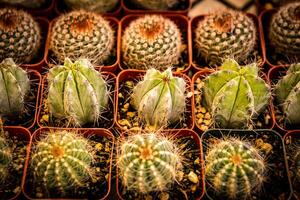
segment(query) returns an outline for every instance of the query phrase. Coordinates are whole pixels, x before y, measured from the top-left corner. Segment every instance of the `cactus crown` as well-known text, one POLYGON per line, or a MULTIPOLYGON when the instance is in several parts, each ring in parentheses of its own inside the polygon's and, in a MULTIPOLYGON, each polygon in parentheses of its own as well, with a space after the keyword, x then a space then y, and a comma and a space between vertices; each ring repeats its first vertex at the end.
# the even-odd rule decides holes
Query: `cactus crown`
POLYGON ((43 187, 44 190, 54 194, 57 192, 62 195, 68 195, 68 191, 73 191, 81 187, 87 187, 90 180, 95 176, 92 164, 95 158, 95 155, 91 145, 87 139, 71 131, 60 131, 52 132, 46 133, 44 137, 35 144, 31 157, 31 166, 34 177, 34 181, 43 187))
POLYGON ((206 168, 205 166, 206 180, 216 192, 218 196, 221 195, 225 198, 236 199, 244 199, 247 197, 249 197, 253 190, 260 190, 263 183, 266 171, 266 165, 265 160, 260 154, 259 150, 250 144, 246 142, 236 138, 221 139, 217 144, 215 143, 211 144, 206 155, 205 160, 206 168))
POLYGON ((16 117, 24 110, 24 102, 26 97, 30 91, 30 81, 28 77, 27 72, 17 65, 14 62, 11 58, 8 58, 3 60, 0 64, 0 116, 11 118, 16 117))
POLYGON ((118 3, 118 0, 108 0, 110 1, 104 0, 65 0, 64 1, 67 5, 69 7, 75 10, 82 9, 89 11, 99 12, 103 13, 111 11, 115 8, 118 3))
POLYGON ((144 122, 145 120, 147 126, 152 126, 158 128, 177 122, 182 119, 182 116, 186 106, 185 101, 185 96, 186 84, 184 79, 179 77, 174 77, 170 68, 163 72, 159 72, 158 70, 152 69, 147 70, 144 80, 138 83, 133 90, 133 93, 131 97, 133 107, 137 110, 140 117, 144 122))
POLYGON ((21 63, 25 62, 29 62, 35 55, 39 49, 41 36, 40 35, 40 30, 38 25, 30 15, 25 12, 21 10, 12 9, 8 8, 2 8, 0 11, 0 36, 1 40, 0 43, 0 61, 6 58, 13 58, 15 62, 19 62, 21 63))
POLYGON ((292 124, 300 124, 300 114, 299 116, 300 110, 300 63, 296 64, 292 64, 289 68, 286 75, 280 80, 279 81, 275 87, 275 96, 276 104, 280 106, 281 106, 285 116, 285 123, 292 124))
POLYGON ((103 64, 108 59, 112 52, 114 45, 114 32, 109 23, 109 22, 99 15, 95 13, 83 11, 74 11, 67 14, 60 16, 55 22, 52 28, 52 32, 50 40, 50 48, 53 52, 58 61, 62 63, 66 57, 74 61, 80 58, 86 58, 90 60, 93 64, 99 65, 103 64))
POLYGON ((229 59, 224 62, 219 71, 217 71, 208 76, 204 81, 203 93, 204 103, 211 112, 216 125, 225 128, 234 128, 247 127, 252 118, 258 116, 260 112, 264 110, 268 104, 271 95, 270 92, 270 88, 258 74, 259 69, 255 63, 244 66, 239 66, 239 64, 233 60, 229 59))
POLYGON ((172 8, 176 6, 179 2, 179 0, 131 0, 131 2, 137 6, 145 9, 154 10, 167 10, 172 8))
POLYGON ((10 147, 7 144, 5 133, 3 127, 3 125, 1 117, 0 118, 0 184, 4 182, 8 176, 9 175, 8 170, 8 166, 12 159, 12 151, 10 147))
POLYGON ((146 193, 154 191, 166 191, 176 180, 176 176, 177 170, 182 166, 181 161, 182 160, 180 150, 171 139, 156 133, 148 133, 144 134, 137 134, 126 137, 120 144, 120 150, 117 162, 119 170, 119 176, 122 180, 122 184, 126 187, 127 190, 134 190, 140 193, 146 193))
POLYGON ((238 62, 243 61, 247 58, 254 49, 256 41, 256 29, 253 21, 248 16, 241 12, 228 10, 208 15, 201 22, 199 22, 195 31, 195 47, 202 58, 210 65, 216 65, 220 64, 223 60, 230 57, 234 57, 238 62))
POLYGON ((157 69, 164 70, 176 64, 178 64, 181 52, 181 35, 180 31, 175 23, 169 19, 159 15, 147 15, 137 19, 130 23, 128 27, 125 30, 122 40, 123 59, 128 68, 143 69, 155 68, 157 69))
POLYGON ((96 71, 88 60, 82 59, 78 60, 73 63, 68 59, 66 59, 64 65, 59 65, 54 67, 49 70, 48 79, 48 106, 50 114, 51 115, 59 119, 68 119, 71 124, 77 126, 81 126, 90 123, 96 123, 99 119, 103 111, 107 108, 108 102, 108 92, 106 83, 102 77, 100 72, 96 71))

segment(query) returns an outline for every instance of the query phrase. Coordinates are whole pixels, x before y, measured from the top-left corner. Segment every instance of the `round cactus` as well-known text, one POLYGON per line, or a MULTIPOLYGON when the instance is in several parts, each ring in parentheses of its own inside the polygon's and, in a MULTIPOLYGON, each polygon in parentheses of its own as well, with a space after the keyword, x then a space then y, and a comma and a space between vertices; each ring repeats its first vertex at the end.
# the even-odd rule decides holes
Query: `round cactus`
POLYGON ((144 80, 138 83, 133 90, 133 93, 131 97, 133 106, 138 112, 140 118, 144 120, 148 126, 153 126, 159 128, 163 126, 177 122, 182 119, 182 115, 185 109, 185 96, 186 84, 184 78, 174 77, 170 68, 163 72, 153 69, 147 70, 144 80))
POLYGON ((275 51, 287 56, 300 56, 300 31, 299 33, 300 25, 300 2, 296 3, 292 3, 285 6, 280 9, 272 18, 270 27, 269 36, 271 44, 275 47, 275 51))
POLYGON ((89 182, 94 176, 94 170, 92 166, 95 156, 92 146, 87 139, 71 131, 50 131, 40 140, 33 146, 33 151, 31 154, 31 168, 34 180, 38 185, 42 186, 44 191, 48 191, 50 195, 53 194, 61 194, 61 196, 67 195, 78 188, 87 187, 89 182))
POLYGON ((275 87, 275 101, 277 105, 281 107, 283 112, 285 116, 285 123, 288 124, 300 124, 300 63, 296 64, 292 64, 289 68, 286 75, 280 80, 279 81, 275 87))
POLYGON ((40 39, 41 41, 40 30, 38 24, 30 15, 23 11, 10 8, 2 8, 0 11, 0 61, 6 58, 13 58, 15 62, 19 63, 23 63, 30 62, 37 52, 40 46, 40 39))
POLYGON ((43 6, 44 4, 45 6, 46 0, 0 0, 0 3, 7 3, 13 5, 18 5, 22 6, 26 8, 39 8, 43 6))
POLYGON ((204 105, 210 110, 213 116, 213 119, 216 125, 223 128, 236 128, 247 127, 252 119, 258 116, 265 109, 269 102, 271 94, 270 93, 270 88, 258 74, 259 69, 255 63, 245 66, 240 66, 233 60, 229 59, 224 62, 219 71, 217 71, 208 76, 204 81, 203 94, 204 105))
POLYGON ((173 141, 157 133, 149 133, 145 134, 138 134, 127 137, 120 145, 120 153, 117 162, 118 167, 123 186, 128 190, 134 190, 140 193, 146 193, 167 190, 176 180, 176 174, 180 166, 182 166, 181 161, 182 160, 178 148, 173 141))
POLYGON ((132 3, 138 7, 145 9, 154 10, 167 10, 173 8, 179 4, 179 0, 131 0, 131 4, 132 3))
POLYGON ((245 60, 250 54, 254 49, 256 42, 257 35, 256 28, 252 19, 242 12, 227 10, 222 12, 218 12, 208 15, 202 20, 199 22, 195 31, 195 48, 202 59, 211 66, 218 65, 222 63, 225 59, 229 58, 233 58, 240 62, 245 60))
POLYGON ((54 67, 49 70, 48 79, 48 105, 50 116, 53 116, 59 119, 68 119, 69 123, 76 126, 81 126, 90 123, 96 123, 99 119, 103 111, 107 108, 108 102, 108 96, 107 84, 103 79, 100 72, 96 71, 88 60, 83 59, 76 61, 73 63, 68 59, 66 59, 64 65, 59 65, 54 67))
POLYGON ((154 68, 164 70, 174 65, 178 64, 180 58, 181 52, 181 35, 180 31, 175 23, 169 19, 159 15, 147 15, 131 22, 125 31, 122 40, 122 45, 123 59, 124 63, 128 68, 141 69, 145 69, 154 68))
POLYGON ((84 9, 84 10, 97 12, 104 13, 112 11, 116 6, 118 4, 118 0, 79 0, 64 0, 64 1, 68 7, 69 7, 76 10, 80 9, 84 9))
POLYGON ((64 60, 67 57, 74 61, 80 58, 85 58, 90 60, 93 64, 98 65, 102 65, 109 57, 112 53, 113 48, 115 43, 114 32, 108 21, 99 15, 91 12, 81 11, 74 11, 67 14, 61 16, 57 19, 53 25, 50 38, 50 48, 56 58, 61 64, 64 60))
POLYGON ((260 154, 259 150, 250 144, 246 142, 239 139, 231 138, 219 141, 217 144, 213 143, 206 154, 205 159, 205 178, 209 185, 211 186, 218 196, 222 196, 222 198, 227 199, 246 199, 253 191, 261 189, 264 178, 266 171, 266 165, 265 160, 260 154))
POLYGON ((6 117, 11 118, 16 117, 24 111, 24 102, 26 97, 30 91, 30 81, 28 77, 27 72, 15 64, 11 58, 3 60, 0 64, 0 117, 6 117))

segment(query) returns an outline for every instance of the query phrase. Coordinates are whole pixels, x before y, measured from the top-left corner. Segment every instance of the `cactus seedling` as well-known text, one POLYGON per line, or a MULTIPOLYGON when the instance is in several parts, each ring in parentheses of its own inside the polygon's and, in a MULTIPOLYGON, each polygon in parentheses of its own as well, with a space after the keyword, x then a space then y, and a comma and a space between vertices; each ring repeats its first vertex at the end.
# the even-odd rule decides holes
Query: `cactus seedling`
POLYGON ((83 11, 74 11, 67 14, 60 16, 55 22, 52 28, 52 32, 50 38, 50 48, 53 52, 54 55, 61 64, 64 60, 67 57, 73 61, 74 61, 80 58, 85 58, 90 60, 93 64, 98 65, 102 65, 108 59, 112 52, 114 45, 114 32, 108 21, 99 15, 95 13, 83 11))
POLYGON ((146 15, 135 20, 129 24, 124 33, 122 39, 122 46, 123 58, 124 64, 126 64, 128 68, 140 69, 144 69, 155 68, 160 70, 164 70, 174 65, 178 64, 181 53, 181 44, 182 44, 180 31, 175 23, 169 19, 159 15, 146 15))
POLYGON ((186 106, 185 103, 185 96, 186 84, 183 78, 178 77, 174 77, 172 74, 171 68, 170 68, 163 72, 159 72, 158 70, 152 69, 147 70, 144 80, 138 83, 133 90, 133 93, 131 97, 133 107, 137 110, 140 117, 144 122, 145 120, 147 126, 152 126, 158 128, 172 124, 181 120, 183 116, 182 116, 186 106))
POLYGON ((96 123, 99 119, 102 113, 108 105, 108 92, 106 83, 102 77, 100 72, 96 71, 88 60, 82 59, 78 60, 73 63, 68 59, 66 59, 64 65, 59 65, 54 67, 49 70, 48 79, 48 106, 50 115, 60 119, 67 119, 72 125, 81 126, 90 123, 96 123))
POLYGON ((280 106, 285 116, 285 123, 288 124, 300 124, 300 63, 296 64, 292 64, 289 68, 286 75, 280 80, 279 81, 275 87, 275 101, 278 106, 280 106))
POLYGON ((211 66, 218 65, 222 63, 225 59, 233 57, 238 62, 244 61, 250 54, 254 49, 256 42, 256 28, 252 19, 242 12, 227 10, 222 12, 217 12, 206 16, 203 20, 199 22, 195 31, 195 48, 198 53, 205 61, 207 63, 211 66))
POLYGON ((0 11, 0 61, 6 58, 13 58, 15 62, 22 63, 31 61, 39 49, 41 36, 40 35, 40 29, 37 22, 28 14, 22 10, 18 10, 10 8, 2 8, 0 11))
POLYGON ((103 13, 112 11, 116 6, 118 4, 118 0, 79 0, 64 0, 64 1, 67 5, 69 7, 75 10, 82 9, 89 11, 99 12, 103 13))
POLYGON ((217 126, 225 128, 236 128, 247 127, 253 118, 257 117, 265 109, 269 102, 271 94, 270 93, 270 88, 258 74, 259 69, 255 63, 241 67, 236 61, 229 59, 224 62, 219 71, 217 71, 208 76, 204 81, 203 94, 204 105, 211 111, 214 122, 217 126))
POLYGON ((179 4, 179 0, 131 0, 132 3, 137 6, 145 9, 154 10, 168 10, 175 7, 175 6, 179 4))

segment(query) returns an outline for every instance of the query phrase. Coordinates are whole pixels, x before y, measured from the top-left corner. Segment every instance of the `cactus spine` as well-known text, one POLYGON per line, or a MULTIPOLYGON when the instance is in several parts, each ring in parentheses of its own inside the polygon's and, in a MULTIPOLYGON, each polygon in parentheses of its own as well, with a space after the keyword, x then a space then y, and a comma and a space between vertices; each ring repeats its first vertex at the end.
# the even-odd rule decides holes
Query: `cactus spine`
POLYGON ((233 60, 229 59, 224 62, 219 71, 213 73, 204 80, 203 95, 205 105, 211 112, 216 125, 225 128, 237 128, 246 127, 252 121, 250 120, 256 117, 265 109, 269 102, 271 94, 270 93, 270 88, 258 74, 259 69, 255 63, 244 66, 240 66, 233 60))
POLYGON ((12 159, 12 153, 11 149, 7 144, 5 134, 3 127, 3 125, 1 117, 0 118, 0 186, 2 182, 3 183, 4 183, 9 174, 8 171, 8 166, 10 163, 12 159))
POLYGON ((144 193, 167 190, 176 180, 176 175, 177 171, 181 165, 181 155, 179 149, 171 139, 156 133, 147 133, 145 134, 139 134, 128 136, 120 145, 120 153, 117 161, 120 177, 122 179, 122 183, 126 188, 128 190, 134 190, 140 193, 144 193))
POLYGON ((30 62, 37 52, 39 48, 41 36, 40 35, 40 29, 37 22, 28 14, 22 10, 18 10, 10 8, 2 8, 0 11, 0 61, 6 58, 13 58, 15 62, 20 63, 30 62))
POLYGON ((64 1, 67 5, 69 7, 75 10, 82 9, 89 11, 105 13, 105 12, 109 12, 113 10, 117 5, 118 4, 118 0, 79 0, 64 0, 64 1))
POLYGON ((147 126, 153 126, 157 128, 171 124, 177 122, 182 119, 182 116, 185 109, 185 96, 186 84, 184 78, 174 77, 172 74, 171 68, 170 68, 163 72, 159 72, 158 70, 152 69, 147 70, 144 80, 138 83, 133 90, 133 93, 131 97, 133 106, 138 112, 140 118, 146 122, 147 126))
POLYGON ((177 5, 179 4, 179 0, 131 0, 131 2, 137 6, 145 9, 154 10, 167 10, 173 8, 177 5))
POLYGON ((24 103, 26 97, 30 91, 30 81, 28 77, 27 72, 15 64, 11 58, 3 60, 0 64, 0 117, 6 117, 10 118, 17 117, 24 109, 24 103))
POLYGON ((98 65, 102 65, 109 57, 112 53, 113 48, 115 43, 114 32, 108 21, 99 15, 91 12, 81 11, 74 11, 67 14, 60 16, 55 22, 52 28, 52 31, 50 39, 50 48, 60 63, 64 62, 64 59, 67 57, 74 61, 80 58, 85 58, 90 60, 93 64, 98 65))
POLYGON ((222 12, 218 12, 208 15, 202 20, 199 22, 195 31, 195 47, 199 54, 208 64, 212 66, 221 64, 225 59, 229 58, 233 58, 240 62, 245 60, 250 54, 254 49, 256 42, 257 34, 255 25, 251 18, 245 14, 241 12, 227 10, 222 12))
POLYGON ((64 65, 59 65, 54 67, 49 70, 48 79, 48 106, 50 115, 60 119, 68 119, 71 124, 77 126, 81 126, 90 123, 96 123, 99 119, 102 113, 108 104, 108 92, 106 83, 102 77, 100 72, 96 71, 88 60, 81 59, 73 63, 68 59, 66 59, 64 65))
POLYGON ((289 68, 286 75, 280 80, 279 81, 275 87, 275 100, 277 105, 281 107, 283 112, 285 116, 285 123, 290 124, 300 124, 300 63, 296 64, 292 64, 289 68))
POLYGON ((234 138, 220 140, 218 144, 212 144, 207 153, 205 159, 205 165, 206 181, 210 184, 216 193, 226 199, 245 199, 250 196, 253 191, 261 189, 264 178, 266 171, 266 164, 264 158, 260 154, 258 149, 244 141, 234 138))
POLYGON ((180 31, 175 23, 169 19, 159 15, 147 15, 137 19, 130 23, 128 27, 125 30, 122 40, 122 44, 123 60, 128 68, 140 69, 144 69, 155 68, 160 70, 164 70, 174 65, 178 64, 181 53, 181 35, 180 31))

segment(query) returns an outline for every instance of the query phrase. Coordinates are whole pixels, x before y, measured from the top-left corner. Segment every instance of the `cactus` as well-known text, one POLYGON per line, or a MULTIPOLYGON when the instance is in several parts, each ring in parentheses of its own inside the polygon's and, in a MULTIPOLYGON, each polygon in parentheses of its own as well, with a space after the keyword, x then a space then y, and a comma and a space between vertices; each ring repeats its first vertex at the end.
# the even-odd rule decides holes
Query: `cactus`
POLYGON ((9 174, 8 170, 8 166, 10 163, 12 159, 12 153, 11 149, 7 144, 5 133, 3 127, 3 125, 1 117, 0 118, 0 186, 2 182, 3 183, 4 183, 9 174))
POLYGON ((140 118, 144 120, 148 126, 153 126, 159 128, 178 121, 182 119, 182 116, 185 109, 185 96, 186 84, 184 79, 177 77, 173 77, 172 72, 170 68, 163 72, 159 72, 158 70, 152 69, 147 70, 144 80, 138 83, 133 90, 133 93, 131 97, 133 107, 137 110, 140 118))
POLYGON ((275 92, 275 103, 282 108, 282 110, 285 116, 285 123, 290 124, 300 124, 300 63, 296 64, 292 64, 289 68, 286 75, 280 80, 279 81, 275 87, 274 94, 275 92))
POLYGON ((67 6, 75 10, 82 9, 89 11, 99 12, 104 13, 112 11, 117 5, 118 4, 118 0, 108 0, 110 1, 104 0, 64 0, 67 6))
POLYGON ((164 70, 175 65, 179 63, 181 52, 181 35, 180 31, 175 23, 169 19, 159 15, 147 15, 137 19, 130 23, 128 27, 125 30, 122 40, 122 46, 123 58, 124 64, 126 64, 128 68, 140 69, 144 69, 155 68, 160 70, 164 70))
POLYGON ((250 144, 237 138, 229 138, 227 139, 223 139, 216 144, 216 143, 211 144, 205 157, 205 179, 213 189, 218 196, 222 196, 223 199, 247 199, 253 191, 261 189, 262 183, 263 183, 266 171, 266 165, 264 157, 260 155, 260 151, 250 144))
POLYGON ((30 90, 30 81, 28 77, 27 72, 13 62, 15 61, 10 58, 3 60, 0 64, 0 117, 14 118, 19 116, 24 110, 25 98, 29 94, 30 90))
POLYGON ((278 12, 272 17, 271 22, 269 34, 269 38, 271 43, 274 47, 276 52, 280 53, 287 56, 300 56, 300 34, 299 30, 300 26, 300 2, 296 3, 292 3, 280 8, 278 12))
POLYGON ((102 65, 109 57, 112 53, 113 48, 115 43, 114 32, 108 21, 99 15, 95 13, 83 11, 74 11, 61 16, 60 16, 55 22, 52 28, 50 40, 50 49, 53 53, 56 58, 61 64, 64 60, 67 57, 74 61, 80 58, 85 58, 90 60, 93 64, 98 65, 102 65))
POLYGON ((133 190, 139 193, 147 193, 167 190, 176 180, 176 174, 182 165, 181 160, 182 160, 180 150, 171 139, 156 133, 147 133, 143 134, 137 134, 129 136, 120 144, 120 153, 117 160, 117 163, 119 171, 119 176, 122 180, 123 186, 128 190, 133 190))
POLYGON ((69 131, 50 131, 38 141, 34 144, 32 153, 31 154, 31 168, 33 176, 35 182, 43 188, 43 191, 48 191, 50 195, 53 194, 60 194, 60 196, 67 195, 81 188, 88 186, 88 182, 92 180, 95 175, 92 165, 95 158, 95 154, 89 141, 75 132, 69 131))
POLYGON ((219 71, 217 71, 208 76, 204 81, 203 94, 203 102, 206 108, 208 108, 212 114, 213 119, 216 125, 225 128, 235 128, 248 127, 249 122, 260 114, 265 109, 269 102, 271 94, 269 85, 267 85, 263 79, 259 77, 258 72, 259 70, 256 63, 244 66, 239 66, 239 64, 233 60, 229 59, 224 62, 219 71))
POLYGON ((168 10, 175 7, 179 4, 179 0, 131 0, 131 4, 132 3, 138 7, 145 9, 152 10, 168 10))
POLYGON ((44 4, 45 6, 46 0, 0 0, 0 3, 7 3, 13 5, 18 5, 22 6, 26 8, 41 8, 44 4))
POLYGON ((38 24, 30 15, 23 11, 10 8, 2 8, 0 11, 0 62, 6 58, 13 58, 15 62, 19 63, 23 63, 30 62, 37 52, 40 46, 40 42, 41 38, 40 31, 38 24))
POLYGON ((240 62, 245 60, 250 54, 254 49, 256 42, 257 35, 256 28, 252 19, 242 12, 227 10, 222 12, 218 12, 208 15, 202 20, 199 22, 195 31, 195 48, 202 59, 211 66, 218 65, 222 63, 225 59, 229 58, 233 58, 240 62))
POLYGON ((64 65, 59 65, 54 67, 49 70, 48 79, 48 105, 50 116, 53 116, 59 119, 68 119, 71 125, 80 126, 90 123, 96 123, 99 119, 102 113, 108 104, 108 92, 106 83, 103 79, 100 72, 96 71, 88 60, 82 59, 78 60, 73 63, 68 59, 66 59, 64 65))

